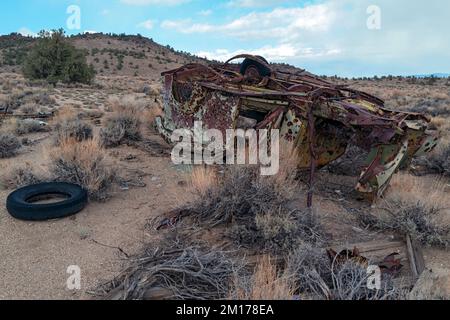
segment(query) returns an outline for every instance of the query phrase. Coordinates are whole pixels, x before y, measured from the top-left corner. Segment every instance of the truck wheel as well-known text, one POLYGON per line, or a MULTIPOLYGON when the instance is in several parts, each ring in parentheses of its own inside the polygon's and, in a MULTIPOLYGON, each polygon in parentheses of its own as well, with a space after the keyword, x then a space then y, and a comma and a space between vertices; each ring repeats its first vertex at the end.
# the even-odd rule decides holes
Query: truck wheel
MULTIPOLYGON (((249 71, 249 70, 253 70, 257 71, 260 77, 270 76, 272 72, 270 68, 256 60, 250 58, 246 58, 242 63, 241 65, 240 72, 242 75, 246 75, 249 71)), ((257 57, 259 58, 268 64, 267 60, 262 57, 258 56, 257 57)))

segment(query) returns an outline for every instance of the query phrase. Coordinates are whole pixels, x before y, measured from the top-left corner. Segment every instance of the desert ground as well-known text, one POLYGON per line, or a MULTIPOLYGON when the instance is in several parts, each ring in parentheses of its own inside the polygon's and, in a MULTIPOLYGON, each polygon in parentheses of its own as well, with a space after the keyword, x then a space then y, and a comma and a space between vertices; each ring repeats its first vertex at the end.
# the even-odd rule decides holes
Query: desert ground
MULTIPOLYGON (((93 49, 87 40, 78 38, 79 45, 94 51, 90 58, 104 64, 93 85, 49 85, 25 80, 15 67, 5 67, 0 74, 0 102, 9 104, 17 114, 54 114, 41 122, 6 119, 1 124, 1 132, 16 137, 20 144, 12 155, 0 159, 0 280, 0 299, 94 299, 99 297, 99 287, 115 278, 129 263, 129 257, 141 254, 144 249, 164 244, 171 230, 156 231, 155 225, 169 213, 209 196, 207 190, 225 173, 223 168, 210 169, 173 165, 170 156, 171 149, 151 125, 154 117, 162 111, 160 72, 190 61, 168 52, 169 61, 152 64, 132 55, 123 72, 114 64, 101 62, 109 57, 108 46, 93 49), (4 205, 7 196, 16 188, 31 182, 52 180, 59 172, 55 166, 56 160, 72 156, 85 151, 86 157, 80 160, 81 167, 93 158, 100 164, 84 180, 90 191, 90 202, 82 212, 69 218, 43 222, 23 222, 10 217, 4 205), (136 139, 119 139, 111 129, 111 119, 119 119, 123 113, 136 120, 136 139), (67 267, 77 264, 81 270, 81 290, 67 290, 67 267), (65 134, 75 127, 73 139, 67 142, 65 134)), ((358 200, 353 189, 357 177, 346 173, 351 157, 334 168, 324 168, 319 172, 315 195, 315 210, 327 240, 320 245, 329 248, 339 248, 370 241, 403 241, 402 234, 395 230, 374 228, 364 222, 364 214, 379 215, 386 203, 423 204, 424 208, 442 208, 435 217, 439 226, 448 228, 450 221, 450 166, 448 158, 450 147, 450 79, 427 80, 391 77, 380 79, 330 79, 371 93, 385 99, 387 108, 428 113, 435 128, 441 132, 441 143, 429 159, 418 159, 411 167, 396 174, 384 198, 373 204, 358 200)), ((445 239, 425 238, 422 248, 427 270, 418 297, 433 299, 450 298, 450 243, 445 239)), ((236 239, 229 240, 227 231, 206 225, 199 231, 190 225, 188 218, 177 227, 181 235, 192 232, 190 236, 214 246, 226 242, 236 243, 236 239)), ((291 195, 289 206, 295 210, 304 210, 306 185, 301 177, 292 181, 291 177, 283 176, 281 182, 273 186, 291 195)), ((285 298, 289 296, 287 286, 284 282, 261 293, 254 290, 244 298, 285 298)), ((255 272, 272 268, 270 261, 261 260, 255 272)), ((408 265, 402 271, 403 281, 411 283, 408 265)), ((137 50, 121 43, 119 50, 137 50)), ((143 50, 149 52, 164 50, 157 47, 143 50)), ((290 238, 286 238, 286 250, 290 249, 290 238)), ((256 248, 243 246, 249 253, 256 248)), ((272 275, 274 284, 278 276, 276 272, 272 275)), ((237 290, 232 297, 242 297, 237 290)), ((271 246, 266 252, 273 253, 271 246)))

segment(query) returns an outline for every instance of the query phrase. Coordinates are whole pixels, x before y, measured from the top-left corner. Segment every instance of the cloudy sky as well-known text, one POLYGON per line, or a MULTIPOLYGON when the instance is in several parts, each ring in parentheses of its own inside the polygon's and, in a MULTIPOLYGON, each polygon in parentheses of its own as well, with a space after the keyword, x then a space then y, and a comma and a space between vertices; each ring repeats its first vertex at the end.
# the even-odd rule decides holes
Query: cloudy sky
POLYGON ((406 75, 436 73, 450 73, 450 1, 446 0, 277 0, 60 0, 3 0, 0 5, 0 34, 19 32, 26 34, 34 34, 40 30, 64 27, 69 34, 91 31, 136 34, 147 36, 162 44, 210 58, 224 60, 235 54, 246 52, 262 55, 272 61, 290 63, 318 74, 349 76, 393 75, 406 75), (75 29, 67 20, 73 16, 74 11, 66 9, 74 5, 80 8, 80 29, 75 29))

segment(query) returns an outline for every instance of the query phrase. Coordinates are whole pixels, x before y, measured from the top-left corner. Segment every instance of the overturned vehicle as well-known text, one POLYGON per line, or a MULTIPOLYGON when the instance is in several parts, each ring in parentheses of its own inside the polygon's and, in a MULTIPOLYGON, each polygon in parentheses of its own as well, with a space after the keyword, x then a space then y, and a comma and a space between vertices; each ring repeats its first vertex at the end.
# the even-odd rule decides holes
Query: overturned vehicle
MULTIPOLYGON (((175 129, 193 127, 195 121, 202 121, 207 128, 219 129, 225 134, 226 129, 237 129, 243 126, 259 129, 279 129, 281 138, 294 144, 299 156, 298 169, 310 170, 310 184, 312 185, 315 171, 341 157, 352 143, 368 152, 368 158, 362 169, 356 189, 370 199, 380 196, 389 184, 391 177, 401 165, 407 165, 413 157, 429 152, 436 146, 438 139, 437 134, 428 130, 429 118, 423 114, 394 111, 384 108, 384 101, 367 93, 351 89, 346 86, 333 84, 303 70, 290 72, 272 66, 261 56, 239 55, 222 64, 205 65, 199 64, 189 64, 177 69, 163 73, 164 81, 164 115, 156 120, 159 131, 167 140, 175 129), (237 59, 244 59, 241 64, 230 63, 237 59)), ((310 206, 311 193, 308 200, 310 206)))

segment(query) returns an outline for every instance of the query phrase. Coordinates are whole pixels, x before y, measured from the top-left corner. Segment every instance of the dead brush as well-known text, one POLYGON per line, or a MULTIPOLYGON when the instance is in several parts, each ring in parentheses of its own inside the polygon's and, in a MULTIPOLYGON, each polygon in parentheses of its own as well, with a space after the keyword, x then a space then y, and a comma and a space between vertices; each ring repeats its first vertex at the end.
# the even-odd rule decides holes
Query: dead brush
POLYGON ((197 200, 193 205, 193 209, 196 213, 195 218, 200 222, 205 223, 212 227, 223 224, 231 223, 233 221, 241 221, 253 216, 275 206, 281 205, 285 199, 269 186, 258 183, 259 176, 257 167, 237 166, 226 170, 224 179, 215 186, 213 186, 206 191, 204 196, 197 200))
POLYGON ((24 120, 20 120, 16 121, 15 130, 15 131, 18 135, 22 135, 32 133, 43 132, 47 132, 51 130, 51 128, 47 125, 37 120, 30 119, 26 119, 24 120))
POLYGON ((395 285, 390 277, 382 277, 381 286, 379 290, 370 290, 367 285, 370 274, 367 273, 367 266, 362 265, 350 260, 342 264, 330 261, 323 249, 319 249, 308 245, 304 245, 291 252, 288 258, 285 271, 286 275, 295 283, 295 291, 303 298, 309 299, 332 300, 394 300, 405 299, 407 291, 395 285))
POLYGON ((450 140, 443 140, 436 148, 432 153, 427 156, 422 157, 415 159, 415 163, 422 166, 426 169, 428 173, 437 174, 444 175, 442 176, 450 177, 450 140))
POLYGON ((190 184, 194 191, 200 195, 204 195, 213 187, 217 186, 218 180, 215 170, 210 167, 201 166, 203 167, 197 167, 193 168, 192 173, 190 179, 190 184))
POLYGON ((15 156, 20 148, 23 146, 17 137, 11 133, 4 133, 0 132, 0 158, 9 158, 15 156))
POLYGON ((115 180, 115 176, 112 169, 106 162, 106 154, 104 150, 96 139, 88 140, 79 142, 72 138, 61 141, 60 145, 49 150, 50 164, 49 170, 52 177, 55 181, 74 183, 80 185, 88 191, 91 199, 96 200, 104 200, 108 198, 112 184, 115 180))
POLYGON ((289 176, 279 177, 264 177, 260 176, 258 167, 250 166, 237 166, 225 169, 224 178, 207 188, 199 198, 191 204, 189 209, 197 223, 211 228, 220 225, 232 224, 227 234, 234 242, 245 247, 275 253, 292 248, 304 241, 315 243, 325 242, 326 236, 320 223, 310 211, 290 210, 287 205, 291 199, 291 191, 297 189, 291 186, 296 186, 289 176))
POLYGON ((228 236, 237 244, 246 248, 276 254, 283 254, 284 252, 292 250, 305 243, 310 243, 316 245, 321 245, 325 243, 328 238, 323 227, 317 217, 308 210, 303 211, 297 210, 289 211, 279 208, 278 211, 273 211, 262 214, 258 214, 250 221, 246 223, 238 224, 233 225, 229 231, 228 236))
POLYGON ((66 106, 60 109, 58 113, 53 120, 53 125, 55 133, 55 144, 58 145, 62 142, 68 139, 73 139, 79 142, 93 138, 93 130, 92 126, 87 123, 80 120, 75 112, 72 107, 66 106))
POLYGON ((281 272, 277 270, 277 266, 269 255, 264 255, 258 262, 254 270, 253 274, 248 275, 242 272, 234 275, 233 284, 228 297, 233 300, 291 300, 294 295, 294 290, 292 286, 293 282, 281 272))
POLYGON ((378 219, 376 226, 378 229, 392 231, 405 235, 409 235, 414 239, 425 245, 446 248, 450 247, 450 228, 443 223, 439 217, 443 209, 427 205, 419 200, 413 204, 398 200, 385 203, 387 204, 381 208, 387 215, 378 219))
POLYGON ((141 254, 129 260, 129 266, 115 279, 101 290, 108 292, 108 297, 123 300, 140 300, 155 299, 158 295, 164 299, 190 300, 223 299, 227 297, 233 274, 239 266, 227 253, 217 249, 212 249, 200 246, 189 246, 185 247, 171 244, 171 246, 148 248, 141 254))
POLYGON ((147 119, 149 115, 149 110, 147 107, 147 102, 144 100, 139 100, 134 96, 126 96, 121 98, 110 99, 109 103, 113 112, 106 120, 105 126, 100 132, 102 143, 107 147, 114 147, 124 143, 142 140, 143 123, 143 119, 147 119))
POLYGON ((26 162, 26 165, 13 168, 6 173, 2 174, 0 178, 2 185, 10 189, 15 189, 23 187, 30 185, 37 184, 45 181, 44 175, 39 175, 35 172, 30 164, 26 162))

